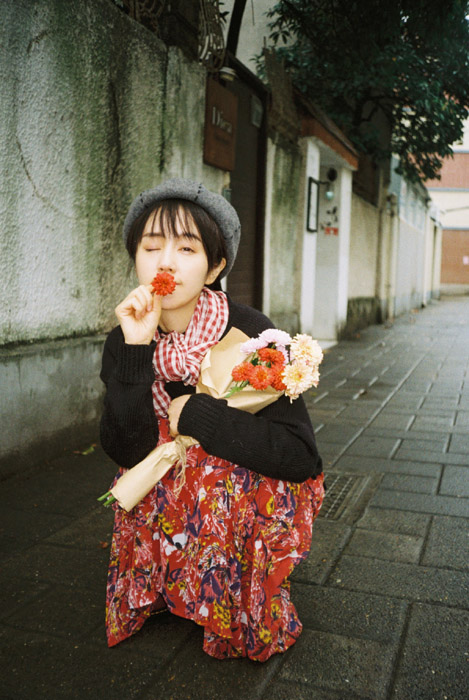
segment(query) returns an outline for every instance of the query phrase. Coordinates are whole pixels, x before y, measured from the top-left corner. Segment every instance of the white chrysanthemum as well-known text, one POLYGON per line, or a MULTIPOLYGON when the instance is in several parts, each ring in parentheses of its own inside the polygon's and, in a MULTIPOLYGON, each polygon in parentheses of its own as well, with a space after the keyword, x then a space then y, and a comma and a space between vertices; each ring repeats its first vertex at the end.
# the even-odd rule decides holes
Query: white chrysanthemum
POLYGON ((321 362, 323 358, 323 353, 317 341, 310 336, 305 334, 298 334, 292 339, 291 350, 292 354, 295 359, 305 362, 309 365, 317 367, 321 362))
POLYGON ((286 366, 282 374, 283 381, 287 387, 285 393, 292 400, 296 399, 300 394, 304 392, 312 386, 317 384, 319 377, 317 370, 313 370, 313 368, 304 362, 300 361, 295 361, 295 362, 286 366))

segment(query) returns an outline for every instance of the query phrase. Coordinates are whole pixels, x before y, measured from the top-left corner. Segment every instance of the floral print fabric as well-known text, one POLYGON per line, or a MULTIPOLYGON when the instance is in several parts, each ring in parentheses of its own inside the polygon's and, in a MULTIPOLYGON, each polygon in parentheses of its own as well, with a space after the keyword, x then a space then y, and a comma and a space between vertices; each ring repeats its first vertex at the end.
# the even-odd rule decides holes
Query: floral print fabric
MULTIPOLYGON (((188 449, 185 482, 179 495, 175 491, 178 485, 177 468, 172 468, 147 496, 129 513, 116 506, 115 521, 107 587, 106 628, 109 646, 114 646, 140 629, 162 596, 170 612, 191 620, 204 627, 204 651, 219 659, 245 656, 263 662, 275 653, 283 652, 296 641, 303 628, 290 598, 288 578, 297 564, 305 559, 310 548, 313 522, 319 511, 324 496, 323 475, 300 484, 268 478, 207 454, 199 445, 188 449)), ((170 440, 167 420, 160 419, 160 444, 170 440)))

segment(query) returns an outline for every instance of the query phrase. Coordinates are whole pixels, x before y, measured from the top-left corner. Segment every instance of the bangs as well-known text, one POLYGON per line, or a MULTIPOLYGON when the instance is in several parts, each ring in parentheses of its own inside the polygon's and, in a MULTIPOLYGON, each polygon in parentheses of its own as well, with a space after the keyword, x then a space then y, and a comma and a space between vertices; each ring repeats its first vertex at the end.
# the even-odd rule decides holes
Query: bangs
POLYGON ((153 211, 150 215, 146 217, 144 229, 147 228, 148 222, 151 222, 149 231, 160 233, 165 237, 172 238, 179 238, 182 236, 195 237, 202 241, 203 240, 197 224, 190 212, 186 207, 181 206, 174 200, 164 200, 158 208, 153 211), (182 234, 177 231, 182 230, 182 234))
POLYGON ((135 220, 130 229, 126 244, 127 251, 134 261, 137 250, 148 222, 150 221, 150 231, 161 233, 164 237, 173 238, 179 238, 178 226, 189 237, 197 237, 202 243, 207 259, 209 272, 223 260, 227 258, 226 247, 220 228, 213 218, 199 205, 191 201, 179 199, 167 199, 160 202, 156 208, 145 211, 135 220))

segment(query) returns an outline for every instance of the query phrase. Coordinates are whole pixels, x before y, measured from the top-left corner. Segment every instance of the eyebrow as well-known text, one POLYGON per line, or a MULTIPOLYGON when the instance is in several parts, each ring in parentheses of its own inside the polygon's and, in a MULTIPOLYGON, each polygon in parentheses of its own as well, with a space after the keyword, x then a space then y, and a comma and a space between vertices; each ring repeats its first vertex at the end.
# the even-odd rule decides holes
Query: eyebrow
MULTIPOLYGON (((175 233, 171 236, 177 239, 182 238, 189 240, 195 240, 201 242, 201 238, 196 234, 192 232, 185 232, 181 234, 175 233)), ((165 233, 158 231, 151 231, 143 234, 142 238, 148 237, 153 238, 166 238, 165 233)))

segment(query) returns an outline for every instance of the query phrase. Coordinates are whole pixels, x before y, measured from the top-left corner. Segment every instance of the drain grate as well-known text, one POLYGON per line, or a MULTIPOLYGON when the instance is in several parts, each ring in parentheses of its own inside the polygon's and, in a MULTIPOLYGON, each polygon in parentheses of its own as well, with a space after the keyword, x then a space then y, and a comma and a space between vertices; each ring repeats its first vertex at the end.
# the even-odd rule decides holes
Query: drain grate
POLYGON ((335 520, 341 517, 347 507, 356 503, 360 496, 362 495, 367 478, 362 476, 355 475, 333 474, 328 473, 326 480, 327 489, 321 509, 319 513, 319 517, 335 520))

